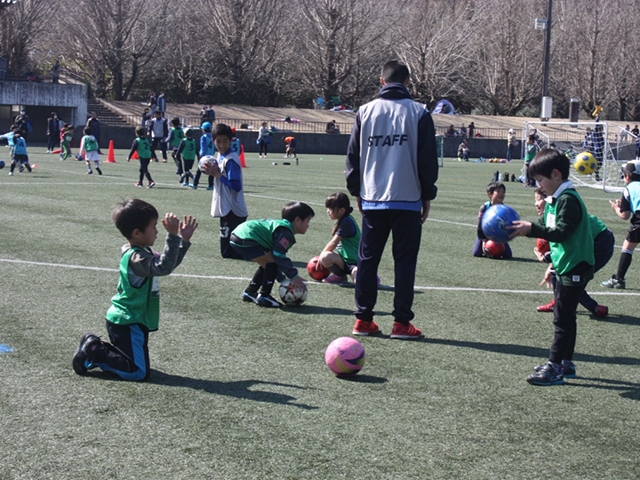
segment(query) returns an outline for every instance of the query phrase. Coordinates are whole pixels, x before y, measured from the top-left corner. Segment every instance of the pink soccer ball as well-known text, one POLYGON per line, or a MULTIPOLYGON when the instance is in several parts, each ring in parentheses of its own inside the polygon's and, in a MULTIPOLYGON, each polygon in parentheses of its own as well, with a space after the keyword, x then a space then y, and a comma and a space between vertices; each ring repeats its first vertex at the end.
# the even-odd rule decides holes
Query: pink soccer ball
POLYGON ((363 367, 365 362, 365 354, 364 347, 356 340, 350 337, 341 337, 330 343, 325 352, 325 362, 331 371, 340 376, 356 375, 363 367))

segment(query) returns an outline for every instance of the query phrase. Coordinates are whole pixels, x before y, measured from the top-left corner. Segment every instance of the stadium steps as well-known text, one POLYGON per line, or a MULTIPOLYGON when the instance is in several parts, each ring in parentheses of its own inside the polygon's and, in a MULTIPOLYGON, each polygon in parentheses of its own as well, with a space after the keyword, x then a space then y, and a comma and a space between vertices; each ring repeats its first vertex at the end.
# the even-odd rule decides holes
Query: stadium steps
POLYGON ((103 124, 111 126, 131 126, 124 117, 117 112, 109 108, 108 104, 104 104, 99 100, 89 100, 87 104, 87 112, 89 116, 92 112, 96 112, 96 116, 100 121, 103 124))

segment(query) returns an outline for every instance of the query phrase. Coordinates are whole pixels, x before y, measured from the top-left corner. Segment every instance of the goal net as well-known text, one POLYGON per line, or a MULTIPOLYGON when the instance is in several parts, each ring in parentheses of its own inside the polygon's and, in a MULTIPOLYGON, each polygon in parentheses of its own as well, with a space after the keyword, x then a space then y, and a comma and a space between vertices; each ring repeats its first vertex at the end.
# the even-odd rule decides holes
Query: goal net
POLYGON ((576 187, 588 187, 602 189, 608 192, 621 192, 625 186, 621 172, 622 166, 627 162, 635 159, 635 137, 618 126, 612 132, 607 122, 549 122, 525 122, 522 132, 523 157, 524 159, 524 145, 529 134, 536 134, 539 148, 555 148, 565 152, 571 163, 570 177, 576 187), (580 174, 572 167, 577 154, 587 151, 592 153, 598 162, 599 167, 597 171, 589 175, 580 174))

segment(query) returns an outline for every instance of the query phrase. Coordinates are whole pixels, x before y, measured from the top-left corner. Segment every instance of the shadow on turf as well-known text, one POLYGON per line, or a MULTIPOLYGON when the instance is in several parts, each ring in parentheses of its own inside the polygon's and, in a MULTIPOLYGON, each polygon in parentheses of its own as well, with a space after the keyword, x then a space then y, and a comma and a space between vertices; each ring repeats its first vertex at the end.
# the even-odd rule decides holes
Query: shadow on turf
POLYGON ((586 312, 582 312, 577 315, 582 316, 586 316, 592 320, 597 321, 603 323, 614 323, 623 325, 640 326, 640 318, 636 317, 632 317, 619 315, 613 315, 609 314, 606 318, 599 318, 593 317, 590 313, 586 312))
POLYGON ((621 397, 636 401, 640 400, 640 384, 609 379, 580 377, 576 380, 591 382, 589 383, 577 383, 572 381, 566 383, 567 386, 574 387, 592 388, 616 391, 619 391, 621 397))
POLYGON ((182 376, 169 374, 153 369, 148 383, 176 387, 185 387, 204 391, 208 393, 230 396, 231 397, 263 402, 292 406, 308 410, 314 410, 320 408, 314 406, 292 403, 296 401, 296 397, 279 393, 257 390, 251 390, 251 387, 263 385, 270 385, 305 390, 306 388, 294 385, 274 382, 269 382, 254 380, 249 380, 229 382, 224 382, 186 377, 182 376))
MULTIPOLYGON (((549 352, 549 348, 540 348, 523 345, 488 343, 442 339, 424 337, 424 338, 413 341, 417 342, 430 343, 465 348, 470 348, 498 353, 531 357, 538 359, 541 358, 548 358, 549 352)), ((579 362, 586 362, 606 364, 625 365, 640 365, 640 358, 624 357, 615 357, 576 353, 574 356, 574 361, 579 362)))

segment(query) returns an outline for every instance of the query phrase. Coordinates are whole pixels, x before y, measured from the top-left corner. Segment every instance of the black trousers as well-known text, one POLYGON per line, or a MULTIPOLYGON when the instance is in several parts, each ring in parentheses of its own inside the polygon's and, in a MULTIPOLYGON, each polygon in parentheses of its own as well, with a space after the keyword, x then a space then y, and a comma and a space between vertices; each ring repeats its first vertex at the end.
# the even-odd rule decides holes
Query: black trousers
POLYGON ((232 247, 230 242, 231 232, 238 226, 246 221, 247 217, 239 217, 230 211, 226 216, 220 218, 220 250, 223 258, 241 259, 245 258, 232 247))
POLYGON ((416 266, 422 232, 421 213, 407 210, 365 210, 363 214, 361 240, 359 250, 357 281, 355 288, 356 316, 359 320, 369 321, 373 319, 378 290, 377 277, 378 267, 390 233, 392 234, 392 252, 394 263, 395 286, 393 315, 396 321, 406 324, 415 317, 412 311, 416 266))
POLYGON ((164 142, 162 138, 157 137, 153 137, 151 142, 151 146, 152 158, 157 161, 156 150, 159 146, 161 150, 162 154, 162 157, 165 161, 167 158, 167 146, 166 142, 164 142))

